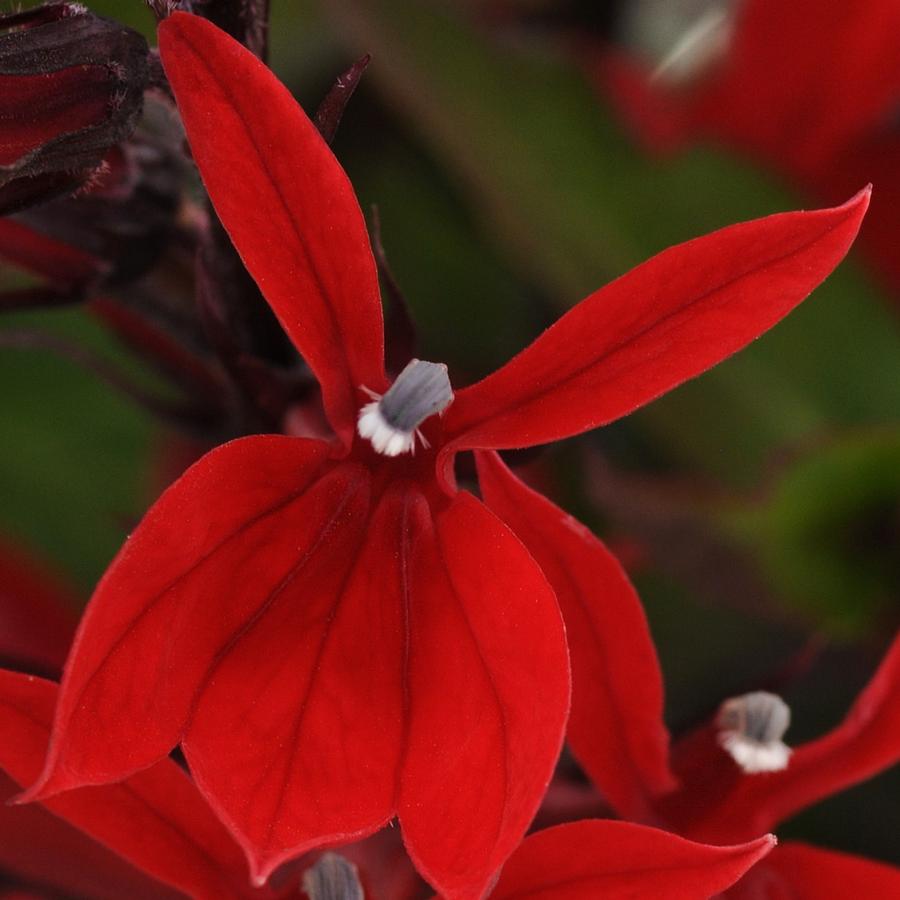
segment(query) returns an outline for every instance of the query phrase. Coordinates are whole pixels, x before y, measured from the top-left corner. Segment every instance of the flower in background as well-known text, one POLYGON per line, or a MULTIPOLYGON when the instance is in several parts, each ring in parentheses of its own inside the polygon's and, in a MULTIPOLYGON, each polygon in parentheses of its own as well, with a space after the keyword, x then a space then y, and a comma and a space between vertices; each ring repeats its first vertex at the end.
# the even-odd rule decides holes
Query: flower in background
POLYGON ((836 209, 784 214, 732 227, 670 249, 587 298, 501 370, 469 388, 453 391, 444 365, 413 360, 391 383, 385 371, 382 312, 376 268, 361 212, 346 175, 290 94, 252 54, 205 20, 176 12, 160 28, 161 54, 198 167, 217 213, 285 330, 318 379, 331 437, 257 435, 225 444, 203 457, 152 508, 105 575, 82 622, 64 677, 45 771, 26 796, 43 799, 78 786, 118 781, 153 764, 180 742, 199 789, 242 845, 260 884, 284 861, 318 846, 348 843, 399 818, 408 852, 419 871, 448 898, 480 897, 523 837, 553 772, 569 709, 569 660, 560 604, 569 623, 575 684, 570 735, 585 762, 601 771, 611 758, 605 734, 621 745, 629 733, 617 716, 644 730, 618 786, 624 808, 641 810, 653 795, 672 788, 658 686, 622 648, 650 645, 640 608, 610 566, 602 574, 612 605, 567 603, 563 575, 538 566, 517 532, 455 483, 454 460, 459 452, 535 446, 610 422, 719 362, 776 323, 825 278, 848 250, 868 203, 868 190, 836 209), (646 702, 639 709, 613 686, 620 675, 634 679, 646 702), (615 651, 599 670, 584 650, 584 641, 615 651))
POLYGON ((900 295, 900 259, 895 251, 900 191, 896 162, 900 148, 897 113, 900 108, 900 4, 893 0, 872 0, 859 4, 800 0, 787 4, 772 0, 716 1, 676 44, 674 51, 656 72, 630 56, 606 46, 582 44, 585 64, 593 79, 616 104, 626 121, 650 151, 667 153, 698 139, 720 143, 772 169, 820 202, 833 202, 846 195, 849 185, 873 182, 877 196, 862 230, 860 246, 895 293, 900 295))
MULTIPOLYGON (((781 699, 759 692, 726 701, 715 720, 676 741, 664 763, 674 789, 662 795, 638 764, 651 744, 647 737, 662 731, 661 702, 647 699, 662 697, 662 678, 651 641, 633 639, 635 629, 612 628, 613 618, 640 609, 634 589, 611 555, 593 535, 514 476, 496 454, 478 454, 480 482, 486 503, 515 531, 535 557, 553 585, 570 628, 575 695, 591 676, 607 685, 607 705, 595 704, 594 730, 604 741, 588 754, 572 732, 572 750, 615 813, 668 829, 693 840, 722 844, 744 842, 770 830, 807 806, 871 777, 900 761, 900 635, 896 638, 876 672, 841 724, 823 737, 787 750, 781 739, 789 714, 781 699), (590 627, 585 611, 608 617, 604 627, 590 627), (623 713, 616 717, 609 713, 613 705, 623 713)), ((795 842, 783 842, 727 894, 745 900, 786 897, 795 900, 830 900, 849 896, 884 897, 900 894, 900 870, 888 865, 795 842)), ((573 700, 573 728, 579 708, 573 700)))

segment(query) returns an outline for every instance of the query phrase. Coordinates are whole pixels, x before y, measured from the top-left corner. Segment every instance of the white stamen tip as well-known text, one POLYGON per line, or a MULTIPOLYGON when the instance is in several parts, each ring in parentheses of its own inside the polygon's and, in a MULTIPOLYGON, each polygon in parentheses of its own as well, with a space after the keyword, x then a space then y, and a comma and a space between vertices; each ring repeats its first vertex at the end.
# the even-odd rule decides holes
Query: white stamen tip
POLYGON ((760 691, 727 700, 721 706, 717 719, 719 730, 718 741, 746 774, 778 771, 787 768, 791 751, 781 740, 790 723, 790 709, 778 695, 760 691))
POLYGON ((369 440, 377 452, 392 457, 411 451, 414 445, 415 433, 407 433, 394 428, 386 421, 379 408, 379 403, 375 401, 365 405, 360 413, 357 426, 360 436, 369 440))
POLYGON ((781 741, 771 742, 767 744, 763 744, 734 733, 721 733, 720 742, 723 747, 746 774, 753 774, 779 771, 787 768, 791 753, 791 749, 781 741))
POLYGON ((433 414, 441 414, 454 399, 445 365, 413 359, 403 370, 383 397, 361 385, 361 389, 373 400, 360 409, 357 425, 358 434, 371 442, 375 450, 383 455, 394 456, 414 451, 417 435, 425 447, 430 446, 418 426, 433 414))

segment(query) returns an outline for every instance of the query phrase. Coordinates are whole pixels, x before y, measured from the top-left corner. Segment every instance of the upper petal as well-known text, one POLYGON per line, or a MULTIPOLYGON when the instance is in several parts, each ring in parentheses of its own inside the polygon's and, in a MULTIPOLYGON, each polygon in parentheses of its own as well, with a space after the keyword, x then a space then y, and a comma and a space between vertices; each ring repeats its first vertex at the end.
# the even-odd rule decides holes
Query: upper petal
POLYGON ((730 886, 772 849, 776 841, 770 835, 742 845, 726 847, 698 844, 657 829, 624 822, 600 820, 585 820, 540 831, 527 838, 505 866, 491 900, 592 900, 601 897, 605 900, 705 900, 730 886))
POLYGON ((729 227, 668 249, 585 299, 500 370, 459 393, 443 419, 450 451, 475 448, 516 448, 545 443, 602 425, 626 414, 725 359, 776 323, 808 295, 844 257, 857 232, 869 200, 868 188, 842 206, 831 209, 780 214, 729 227))
POLYGON ((354 428, 359 385, 378 391, 384 390, 383 329, 377 274, 361 210, 347 176, 315 128, 285 86, 253 54, 205 19, 176 11, 158 29, 162 61, 176 97, 194 157, 215 208, 245 264, 287 332, 318 377, 331 424, 347 443, 354 428))
POLYGON ((66 666, 46 768, 28 798, 77 786, 115 781, 160 759, 179 741, 195 696, 219 654, 265 603, 274 582, 316 541, 347 497, 367 487, 349 477, 320 478, 328 447, 315 441, 270 436, 245 438, 217 448, 201 459, 168 489, 147 514, 105 574, 83 618, 66 666))
MULTIPOLYGON (((171 760, 164 760, 120 784, 81 789, 47 801, 48 809, 152 876, 201 900, 251 896, 246 866, 237 847, 180 768, 171 760)), ((29 783, 39 772, 49 736, 57 688, 52 683, 11 672, 0 671, 0 766, 20 785, 29 783)), ((98 857, 102 875, 119 879, 122 867, 98 857)), ((66 853, 73 842, 63 834, 62 849, 66 853)), ((64 862, 51 857, 44 865, 51 868, 64 862)), ((53 854, 52 834, 44 849, 53 854)), ((19 807, 15 811, 26 815, 32 810, 19 807)), ((128 884, 129 897, 135 884, 128 884)))
POLYGON ((610 804, 622 817, 652 820, 652 797, 676 786, 668 765, 669 736, 663 722, 663 686, 659 664, 639 598, 617 560, 589 530, 517 479, 495 453, 476 453, 480 483, 486 504, 508 524, 533 555, 553 587, 566 622, 573 678, 572 708, 567 737, 576 756, 610 804))
POLYGON ((712 731, 704 730, 686 738, 697 745, 690 755, 696 762, 684 776, 685 794, 671 798, 677 805, 672 812, 689 827, 689 833, 702 839, 733 840, 768 829, 815 802, 874 775, 900 760, 900 638, 899 634, 876 673, 857 699, 842 723, 823 737, 795 748, 786 769, 763 776, 738 776, 736 768, 716 745, 712 731), (703 757, 703 753, 716 755, 714 760, 703 757))
POLYGON ((555 598, 541 571, 512 533, 472 495, 460 494, 432 521, 422 503, 412 510, 417 526, 410 552, 403 600, 409 637, 408 676, 408 741, 403 764, 399 811, 406 846, 417 868, 447 898, 481 898, 500 866, 519 843, 549 783, 559 751, 569 704, 569 675, 564 630, 555 598))
POLYGON ((886 898, 900 896, 900 868, 849 854, 817 848, 798 842, 787 842, 781 844, 758 866, 727 893, 728 900, 757 900, 761 898, 776 897, 780 900, 846 900, 850 897, 865 898, 886 898))

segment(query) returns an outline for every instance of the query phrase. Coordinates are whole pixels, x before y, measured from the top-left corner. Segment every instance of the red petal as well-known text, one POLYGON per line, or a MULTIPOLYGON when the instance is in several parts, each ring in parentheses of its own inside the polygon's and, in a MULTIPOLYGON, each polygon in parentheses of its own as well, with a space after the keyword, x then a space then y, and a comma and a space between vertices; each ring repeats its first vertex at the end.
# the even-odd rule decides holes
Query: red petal
POLYGON ((0 656, 24 665, 32 665, 47 671, 61 670, 73 636, 77 620, 75 610, 81 606, 76 595, 53 574, 8 541, 0 537, 0 656))
POLYGON ((250 271, 287 332, 319 378, 329 416, 336 432, 349 442, 355 424, 360 384, 376 391, 384 390, 383 328, 376 270, 361 211, 348 178, 315 128, 288 91, 254 55, 206 20, 176 12, 159 27, 160 52, 184 122, 193 154, 217 212, 250 271))
POLYGON ((775 843, 774 837, 769 836, 730 848, 697 844, 660 830, 624 822, 597 820, 585 820, 537 832, 527 838, 505 867, 491 900, 595 900, 601 896, 605 900, 705 900, 730 886, 771 850, 775 843))
MULTIPOLYGON (((37 804, 26 806, 9 806, 6 802, 19 792, 19 786, 0 771, 0 871, 32 885, 40 892, 30 896, 46 900, 46 887, 88 900, 120 900, 124 897, 134 900, 183 900, 183 892, 167 891, 159 882, 140 872, 123 859, 37 804)), ((12 897, 0 891, 0 898, 12 897)))
MULTIPOLYGON (((47 802, 49 810, 136 865, 139 869, 198 898, 238 898, 250 895, 246 866, 239 850, 202 800, 195 787, 173 761, 165 760, 117 785, 81 789, 47 802)), ((38 774, 48 740, 57 687, 50 682, 0 670, 0 765, 19 784, 26 784, 38 774)), ((123 868, 112 865, 113 873, 123 868)), ((16 811, 30 814, 30 809, 16 811)), ((71 843, 64 841, 64 851, 71 843)))
POLYGON ((639 598, 616 559, 585 527, 517 479, 495 453, 476 453, 479 479, 486 504, 509 525, 533 555, 555 590, 565 620, 572 663, 573 693, 568 739, 576 756, 611 805, 623 818, 652 819, 652 797, 676 786, 668 764, 669 737, 663 722, 663 686, 658 661, 639 598))
POLYGON ((334 478, 317 479, 327 452, 325 444, 284 437, 249 437, 220 447, 203 457, 164 493, 126 543, 100 583, 82 621, 65 672, 46 769, 27 799, 77 786, 115 781, 160 759, 180 740, 196 693, 231 640, 264 606, 272 589, 315 541, 340 505, 342 496, 357 489, 334 478))
POLYGON ((846 900, 850 898, 881 898, 900 897, 900 869, 895 867, 856 856, 817 848, 796 842, 788 842, 778 846, 760 865, 755 868, 727 895, 730 900, 767 900, 772 897, 781 900, 846 900))
POLYGON ((256 878, 262 883, 281 862, 316 846, 349 841, 378 829, 394 815, 398 772, 404 736, 404 632, 401 621, 400 582, 406 564, 401 549, 408 529, 407 508, 419 496, 402 489, 388 492, 370 514, 367 491, 354 494, 327 530, 316 524, 321 537, 299 561, 279 568, 270 606, 241 632, 211 670, 183 745, 199 786, 244 846, 256 878))
MULTIPOLYGON (((795 749, 786 770, 770 774, 732 778, 730 788, 724 784, 708 801, 714 805, 704 811, 697 797, 687 793, 683 801, 687 816, 699 815, 699 821, 690 825, 691 834, 706 839, 731 840, 770 829, 780 822, 817 801, 873 776, 900 760, 900 640, 898 636, 872 680, 859 696, 843 722, 828 734, 795 749)), ((696 774, 700 780, 712 780, 711 766, 696 774)))
POLYGON ((408 659, 410 724, 400 800, 400 818, 408 850, 419 871, 448 898, 480 898, 499 867, 519 843, 549 783, 560 748, 569 703, 569 680, 564 630, 555 598, 540 570, 511 532, 472 496, 460 493, 432 523, 421 507, 415 510, 419 531, 410 559, 407 605, 411 652, 408 659))
POLYGON ((819 211, 786 213, 732 226, 666 250, 587 298, 499 371, 459 393, 443 419, 451 450, 523 447, 552 441, 613 421, 721 361, 773 326, 816 287, 845 255, 858 230, 869 199, 868 188, 842 206, 819 211))

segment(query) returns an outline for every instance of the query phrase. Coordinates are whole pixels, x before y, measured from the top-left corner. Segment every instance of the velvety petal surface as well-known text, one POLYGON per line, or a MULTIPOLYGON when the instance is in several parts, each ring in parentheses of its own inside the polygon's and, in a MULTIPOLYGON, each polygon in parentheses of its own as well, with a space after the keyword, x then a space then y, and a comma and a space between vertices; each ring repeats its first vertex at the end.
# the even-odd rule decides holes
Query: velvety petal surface
POLYGON ((520 841, 548 785, 561 745, 569 701, 568 661, 563 624, 550 586, 521 543, 491 512, 470 495, 462 493, 431 520, 421 502, 409 510, 417 536, 409 551, 404 604, 409 640, 407 659, 409 726, 399 801, 399 815, 408 852, 419 870, 447 899, 481 898, 498 869, 520 841))
POLYGON ((184 741, 185 754, 201 789, 244 846, 256 877, 262 882, 283 860, 320 845, 345 842, 374 831, 393 817, 404 734, 404 659, 407 653, 400 592, 407 562, 403 549, 409 542, 408 505, 413 502, 407 490, 389 490, 370 513, 367 493, 356 491, 327 530, 318 522, 294 523, 295 541, 312 549, 280 572, 266 609, 239 632, 211 668, 184 741), (312 529, 318 536, 314 545, 305 535, 312 529))
POLYGON ((663 687, 659 664, 639 598, 617 560, 589 530, 515 477, 494 452, 477 452, 476 457, 480 484, 486 504, 515 532, 535 558, 555 590, 566 624, 572 666, 573 696, 567 738, 577 758, 613 808, 625 818, 653 820, 653 797, 676 786, 668 765, 669 737, 663 722, 663 687))
POLYGON ((785 770, 758 776, 740 776, 728 757, 717 747, 711 731, 706 729, 687 739, 697 742, 696 752, 675 754, 694 759, 694 764, 683 773, 684 795, 674 813, 686 826, 692 836, 708 840, 734 840, 775 827, 780 822, 817 801, 873 776, 900 760, 900 640, 898 636, 872 679, 859 696, 842 723, 821 738, 796 747, 785 770), (703 763, 701 742, 707 749, 708 759, 703 763), (705 785, 718 785, 715 789, 706 792, 705 785))
POLYGON ((206 20, 183 13, 173 13, 159 28, 160 53, 184 122, 193 155, 216 210, 247 267, 289 335, 319 378, 331 424, 348 444, 360 401, 359 386, 384 391, 383 328, 377 274, 362 214, 349 180, 318 132, 286 88, 254 55, 206 20))
MULTIPOLYGON (((135 865, 138 869, 200 900, 251 896, 247 868, 239 849, 205 803, 184 772, 171 760, 164 760, 119 784, 79 789, 47 801, 47 809, 135 865)), ((19 785, 27 784, 38 774, 47 745, 57 689, 51 682, 0 670, 0 766, 19 785)), ((65 880, 66 873, 57 869, 83 842, 52 827, 48 833, 37 838, 48 858, 43 861, 50 874, 65 880), (63 859, 53 857, 59 851, 63 859)), ((129 892, 122 896, 147 896, 150 892, 143 880, 123 866, 88 848, 84 850, 102 875, 129 892)), ((15 807, 7 815, 22 815, 22 825, 27 828, 33 808, 15 807)), ((77 863, 73 875, 89 885, 91 872, 80 872, 77 863)), ((156 896, 170 896, 162 888, 156 896)), ((28 854, 33 860, 35 847, 28 854)))
POLYGON ((818 848, 797 842, 787 842, 777 846, 770 855, 727 893, 728 900, 846 900, 850 898, 886 898, 900 896, 900 868, 853 855, 818 848))
POLYGON ((238 636, 277 598, 280 583, 292 572, 300 573, 304 563, 352 505, 366 502, 367 481, 353 468, 321 476, 328 447, 318 442, 275 436, 245 438, 219 447, 202 458, 162 495, 123 547, 101 581, 82 620, 63 678, 47 765, 30 798, 77 786, 115 781, 164 757, 181 739, 196 696, 238 636))
POLYGON ((449 452, 465 449, 515 448, 545 443, 605 424, 622 416, 721 361, 766 331, 804 299, 841 262, 857 232, 869 201, 868 188, 839 208, 786 213, 735 225, 668 249, 586 298, 500 370, 459 393, 443 419, 449 452))
POLYGON ((697 844, 661 830, 624 822, 600 820, 585 820, 548 829, 529 836, 505 866, 492 900, 638 900, 706 900, 734 883, 776 844, 771 835, 739 846, 723 847, 697 844))

